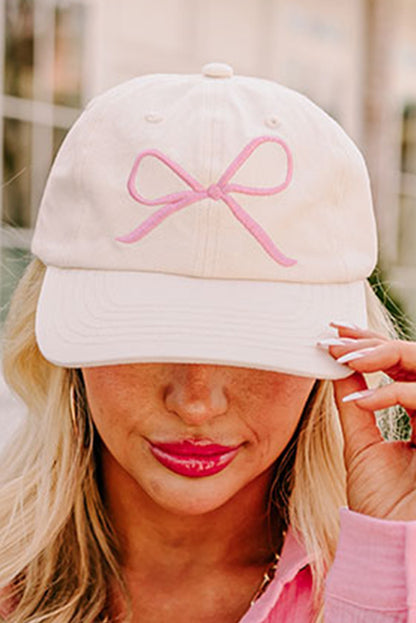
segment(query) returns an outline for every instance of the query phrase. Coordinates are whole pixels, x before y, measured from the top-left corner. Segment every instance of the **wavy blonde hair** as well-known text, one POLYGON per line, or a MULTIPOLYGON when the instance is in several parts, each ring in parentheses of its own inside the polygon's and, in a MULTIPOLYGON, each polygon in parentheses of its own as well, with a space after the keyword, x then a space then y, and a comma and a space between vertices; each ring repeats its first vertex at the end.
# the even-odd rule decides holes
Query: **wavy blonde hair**
MULTIPOLYGON (((120 587, 128 604, 129 600, 120 569, 117 538, 108 520, 100 491, 97 440, 93 434, 74 435, 70 402, 70 386, 75 386, 81 423, 90 421, 82 378, 79 371, 55 366, 44 359, 37 346, 34 332, 35 312, 46 266, 36 257, 29 265, 14 294, 5 327, 3 351, 3 369, 6 382, 27 406, 27 416, 23 428, 2 457, 0 476, 0 587, 7 587, 7 595, 15 605, 6 619, 11 623, 31 622, 80 623, 110 622, 110 601, 114 586, 120 587)), ((343 439, 330 381, 317 381, 303 413, 298 428, 278 462, 271 503, 278 507, 294 530, 302 536, 311 559, 316 623, 323 622, 323 593, 325 576, 334 558, 339 532, 339 507, 347 505, 343 453, 343 439)), ((394 336, 393 325, 369 285, 367 291, 370 328, 394 336)))

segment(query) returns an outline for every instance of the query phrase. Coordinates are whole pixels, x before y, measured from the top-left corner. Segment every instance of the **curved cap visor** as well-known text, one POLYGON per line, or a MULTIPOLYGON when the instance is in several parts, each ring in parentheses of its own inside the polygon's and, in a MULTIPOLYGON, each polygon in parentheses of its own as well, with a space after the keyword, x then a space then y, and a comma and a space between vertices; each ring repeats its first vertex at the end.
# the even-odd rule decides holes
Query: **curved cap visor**
POLYGON ((206 279, 158 273, 58 268, 49 266, 46 271, 36 314, 36 337, 43 356, 56 365, 66 367, 86 367, 139 362, 170 362, 207 363, 256 368, 316 378, 336 379, 349 376, 352 372, 347 366, 339 364, 324 350, 316 346, 317 340, 335 335, 328 323, 335 320, 347 321, 363 327, 367 325, 364 281, 330 284, 308 284, 242 280, 206 279))

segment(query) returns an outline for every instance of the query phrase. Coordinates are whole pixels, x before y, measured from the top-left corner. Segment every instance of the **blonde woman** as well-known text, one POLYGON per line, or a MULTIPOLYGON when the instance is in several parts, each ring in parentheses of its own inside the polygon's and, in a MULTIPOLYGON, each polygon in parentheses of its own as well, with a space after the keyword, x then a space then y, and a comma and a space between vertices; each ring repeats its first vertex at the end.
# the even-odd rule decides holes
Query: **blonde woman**
POLYGON ((361 154, 340 126, 307 98, 278 84, 254 77, 235 76, 230 65, 209 62, 199 74, 154 74, 134 79, 94 98, 69 133, 50 172, 32 244, 34 257, 14 295, 5 329, 3 367, 7 383, 28 405, 27 423, 2 459, 0 498, 0 581, 3 619, 12 622, 148 622, 177 620, 196 623, 357 622, 378 623, 416 621, 416 447, 413 427, 409 441, 385 441, 373 413, 400 403, 409 413, 411 425, 416 407, 416 344, 395 339, 390 323, 367 282, 378 256, 368 174, 361 154), (393 382, 379 385, 380 372, 393 382))

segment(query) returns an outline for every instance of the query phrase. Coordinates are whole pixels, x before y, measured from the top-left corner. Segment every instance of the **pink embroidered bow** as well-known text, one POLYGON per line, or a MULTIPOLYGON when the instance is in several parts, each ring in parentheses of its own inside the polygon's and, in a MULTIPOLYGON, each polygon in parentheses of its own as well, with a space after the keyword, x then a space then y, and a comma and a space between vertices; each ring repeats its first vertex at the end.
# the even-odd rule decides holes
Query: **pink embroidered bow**
POLYGON ((137 156, 128 180, 128 190, 132 197, 140 203, 147 205, 166 204, 150 216, 139 226, 131 232, 115 239, 127 243, 133 243, 144 237, 170 215, 193 203, 209 197, 215 200, 223 200, 234 215, 254 237, 274 260, 283 266, 292 266, 298 262, 293 259, 289 258, 282 253, 263 229, 235 200, 229 193, 236 192, 252 195, 272 195, 283 191, 291 182, 293 170, 293 160, 289 147, 282 139, 271 136, 261 136, 250 141, 237 157, 231 163, 216 184, 211 184, 207 189, 195 179, 178 164, 173 161, 166 155, 154 149, 145 150, 137 156), (258 146, 265 142, 274 142, 282 145, 287 157, 287 169, 285 181, 276 187, 250 187, 228 182, 232 177, 258 146), (140 163, 145 156, 153 156, 163 162, 174 171, 189 185, 191 189, 169 194, 155 199, 147 199, 138 193, 135 184, 135 180, 140 163))

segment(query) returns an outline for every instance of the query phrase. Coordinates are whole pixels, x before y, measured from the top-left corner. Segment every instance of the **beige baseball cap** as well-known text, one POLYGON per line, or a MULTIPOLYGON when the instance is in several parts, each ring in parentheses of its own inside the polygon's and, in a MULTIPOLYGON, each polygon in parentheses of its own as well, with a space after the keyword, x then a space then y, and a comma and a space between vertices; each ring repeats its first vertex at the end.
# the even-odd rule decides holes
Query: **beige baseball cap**
POLYGON ((135 362, 201 362, 272 370, 291 374, 332 379, 348 376, 351 371, 315 345, 318 340, 335 334, 328 323, 337 319, 366 327, 365 281, 377 264, 377 239, 368 172, 361 152, 336 121, 304 95, 275 82, 260 78, 235 75, 231 66, 223 63, 208 63, 199 74, 155 74, 136 77, 92 99, 65 138, 52 167, 43 195, 31 249, 47 266, 36 315, 36 337, 43 356, 58 366, 83 367, 135 362))

